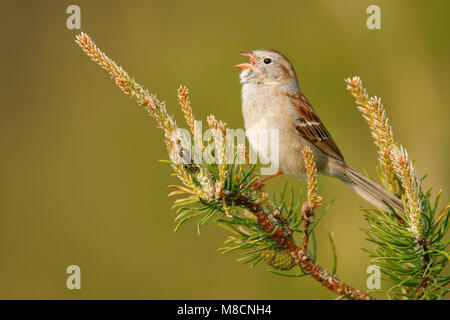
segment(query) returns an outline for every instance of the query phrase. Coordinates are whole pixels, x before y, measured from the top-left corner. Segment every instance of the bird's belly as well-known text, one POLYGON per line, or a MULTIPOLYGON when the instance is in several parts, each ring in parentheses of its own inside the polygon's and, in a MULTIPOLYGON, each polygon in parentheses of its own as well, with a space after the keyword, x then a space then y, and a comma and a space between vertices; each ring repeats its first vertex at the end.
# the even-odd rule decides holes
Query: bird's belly
POLYGON ((258 155, 262 164, 266 166, 270 164, 272 168, 278 163, 278 168, 274 169, 296 178, 306 180, 306 173, 304 165, 303 157, 301 152, 306 143, 299 135, 295 128, 293 118, 286 118, 286 113, 278 113, 268 112, 258 117, 251 115, 252 119, 245 118, 246 133, 251 147, 258 155))

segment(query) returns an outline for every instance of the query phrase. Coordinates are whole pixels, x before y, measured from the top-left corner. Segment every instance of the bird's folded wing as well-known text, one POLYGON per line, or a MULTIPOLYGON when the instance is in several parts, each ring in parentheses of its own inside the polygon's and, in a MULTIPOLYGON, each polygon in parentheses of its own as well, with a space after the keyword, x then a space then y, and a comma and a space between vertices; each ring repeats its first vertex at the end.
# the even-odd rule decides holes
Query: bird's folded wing
POLYGON ((297 110, 298 114, 297 124, 296 127, 299 133, 305 138, 327 154, 343 161, 345 159, 331 136, 313 109, 309 101, 300 93, 295 94, 288 94, 289 99, 293 107, 297 110))

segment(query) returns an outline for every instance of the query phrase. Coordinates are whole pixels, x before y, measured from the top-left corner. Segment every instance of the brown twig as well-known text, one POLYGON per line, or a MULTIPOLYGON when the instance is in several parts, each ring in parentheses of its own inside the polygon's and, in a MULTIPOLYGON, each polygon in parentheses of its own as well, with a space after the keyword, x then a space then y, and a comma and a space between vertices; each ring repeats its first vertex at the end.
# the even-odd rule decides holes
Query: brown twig
POLYGON ((315 209, 307 202, 305 202, 302 206, 302 216, 304 220, 304 233, 302 247, 302 249, 305 253, 308 246, 310 231, 309 233, 309 229, 313 216, 314 218, 314 213, 313 209, 315 209))
MULTIPOLYGON (((429 268, 425 268, 425 269, 422 275, 422 280, 416 289, 416 300, 418 300, 423 296, 424 292, 430 281, 430 277, 427 273, 429 268)), ((423 259, 424 257, 424 260, 427 264, 428 265, 430 261, 430 255, 428 252, 428 246, 425 239, 424 241, 420 241, 420 244, 425 253, 423 259)))
MULTIPOLYGON (((297 246, 292 236, 290 236, 273 225, 268 215, 260 205, 251 201, 246 196, 242 195, 235 200, 235 204, 244 207, 255 215, 260 226, 268 233, 273 233, 272 238, 278 242, 282 246, 289 251, 295 260, 301 267, 304 272, 309 274, 327 288, 339 295, 348 296, 356 300, 373 300, 375 299, 365 292, 348 285, 340 281, 335 275, 331 275, 311 258, 303 248, 297 246)), ((308 206, 302 206, 302 214, 306 216, 309 215, 311 216, 311 212, 307 213, 305 211, 308 206)), ((230 203, 232 198, 230 197, 230 203)))

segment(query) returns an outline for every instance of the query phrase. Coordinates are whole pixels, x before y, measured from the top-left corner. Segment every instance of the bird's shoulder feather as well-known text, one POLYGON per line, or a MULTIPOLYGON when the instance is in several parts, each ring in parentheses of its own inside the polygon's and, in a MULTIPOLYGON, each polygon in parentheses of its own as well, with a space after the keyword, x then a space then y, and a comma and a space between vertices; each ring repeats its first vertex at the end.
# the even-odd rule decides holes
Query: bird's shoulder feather
POLYGON ((338 159, 344 162, 344 157, 331 136, 314 110, 311 104, 301 92, 297 92, 293 93, 287 93, 290 104, 294 107, 297 112, 298 117, 296 123, 296 129, 303 137, 312 143, 325 153, 338 159))

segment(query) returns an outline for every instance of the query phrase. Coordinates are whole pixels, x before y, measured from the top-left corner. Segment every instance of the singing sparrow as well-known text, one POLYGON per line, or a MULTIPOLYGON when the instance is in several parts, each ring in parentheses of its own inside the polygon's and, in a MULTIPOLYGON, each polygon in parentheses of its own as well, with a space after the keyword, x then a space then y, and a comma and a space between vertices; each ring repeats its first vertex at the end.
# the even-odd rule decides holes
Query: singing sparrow
MULTIPOLYGON (((379 208, 389 211, 389 206, 402 214, 404 211, 402 202, 392 194, 347 165, 341 152, 309 102, 300 90, 296 74, 293 67, 288 59, 278 51, 264 49, 239 53, 250 58, 250 63, 243 63, 235 66, 242 70, 240 74, 240 81, 242 85, 242 108, 246 131, 278 129, 279 139, 279 172, 273 176, 283 173, 303 180, 307 178, 303 157, 301 152, 305 146, 309 146, 313 153, 319 173, 338 178, 355 191, 360 196, 379 208)), ((259 154, 268 152, 262 150, 254 135, 248 135, 250 145, 259 154)))

